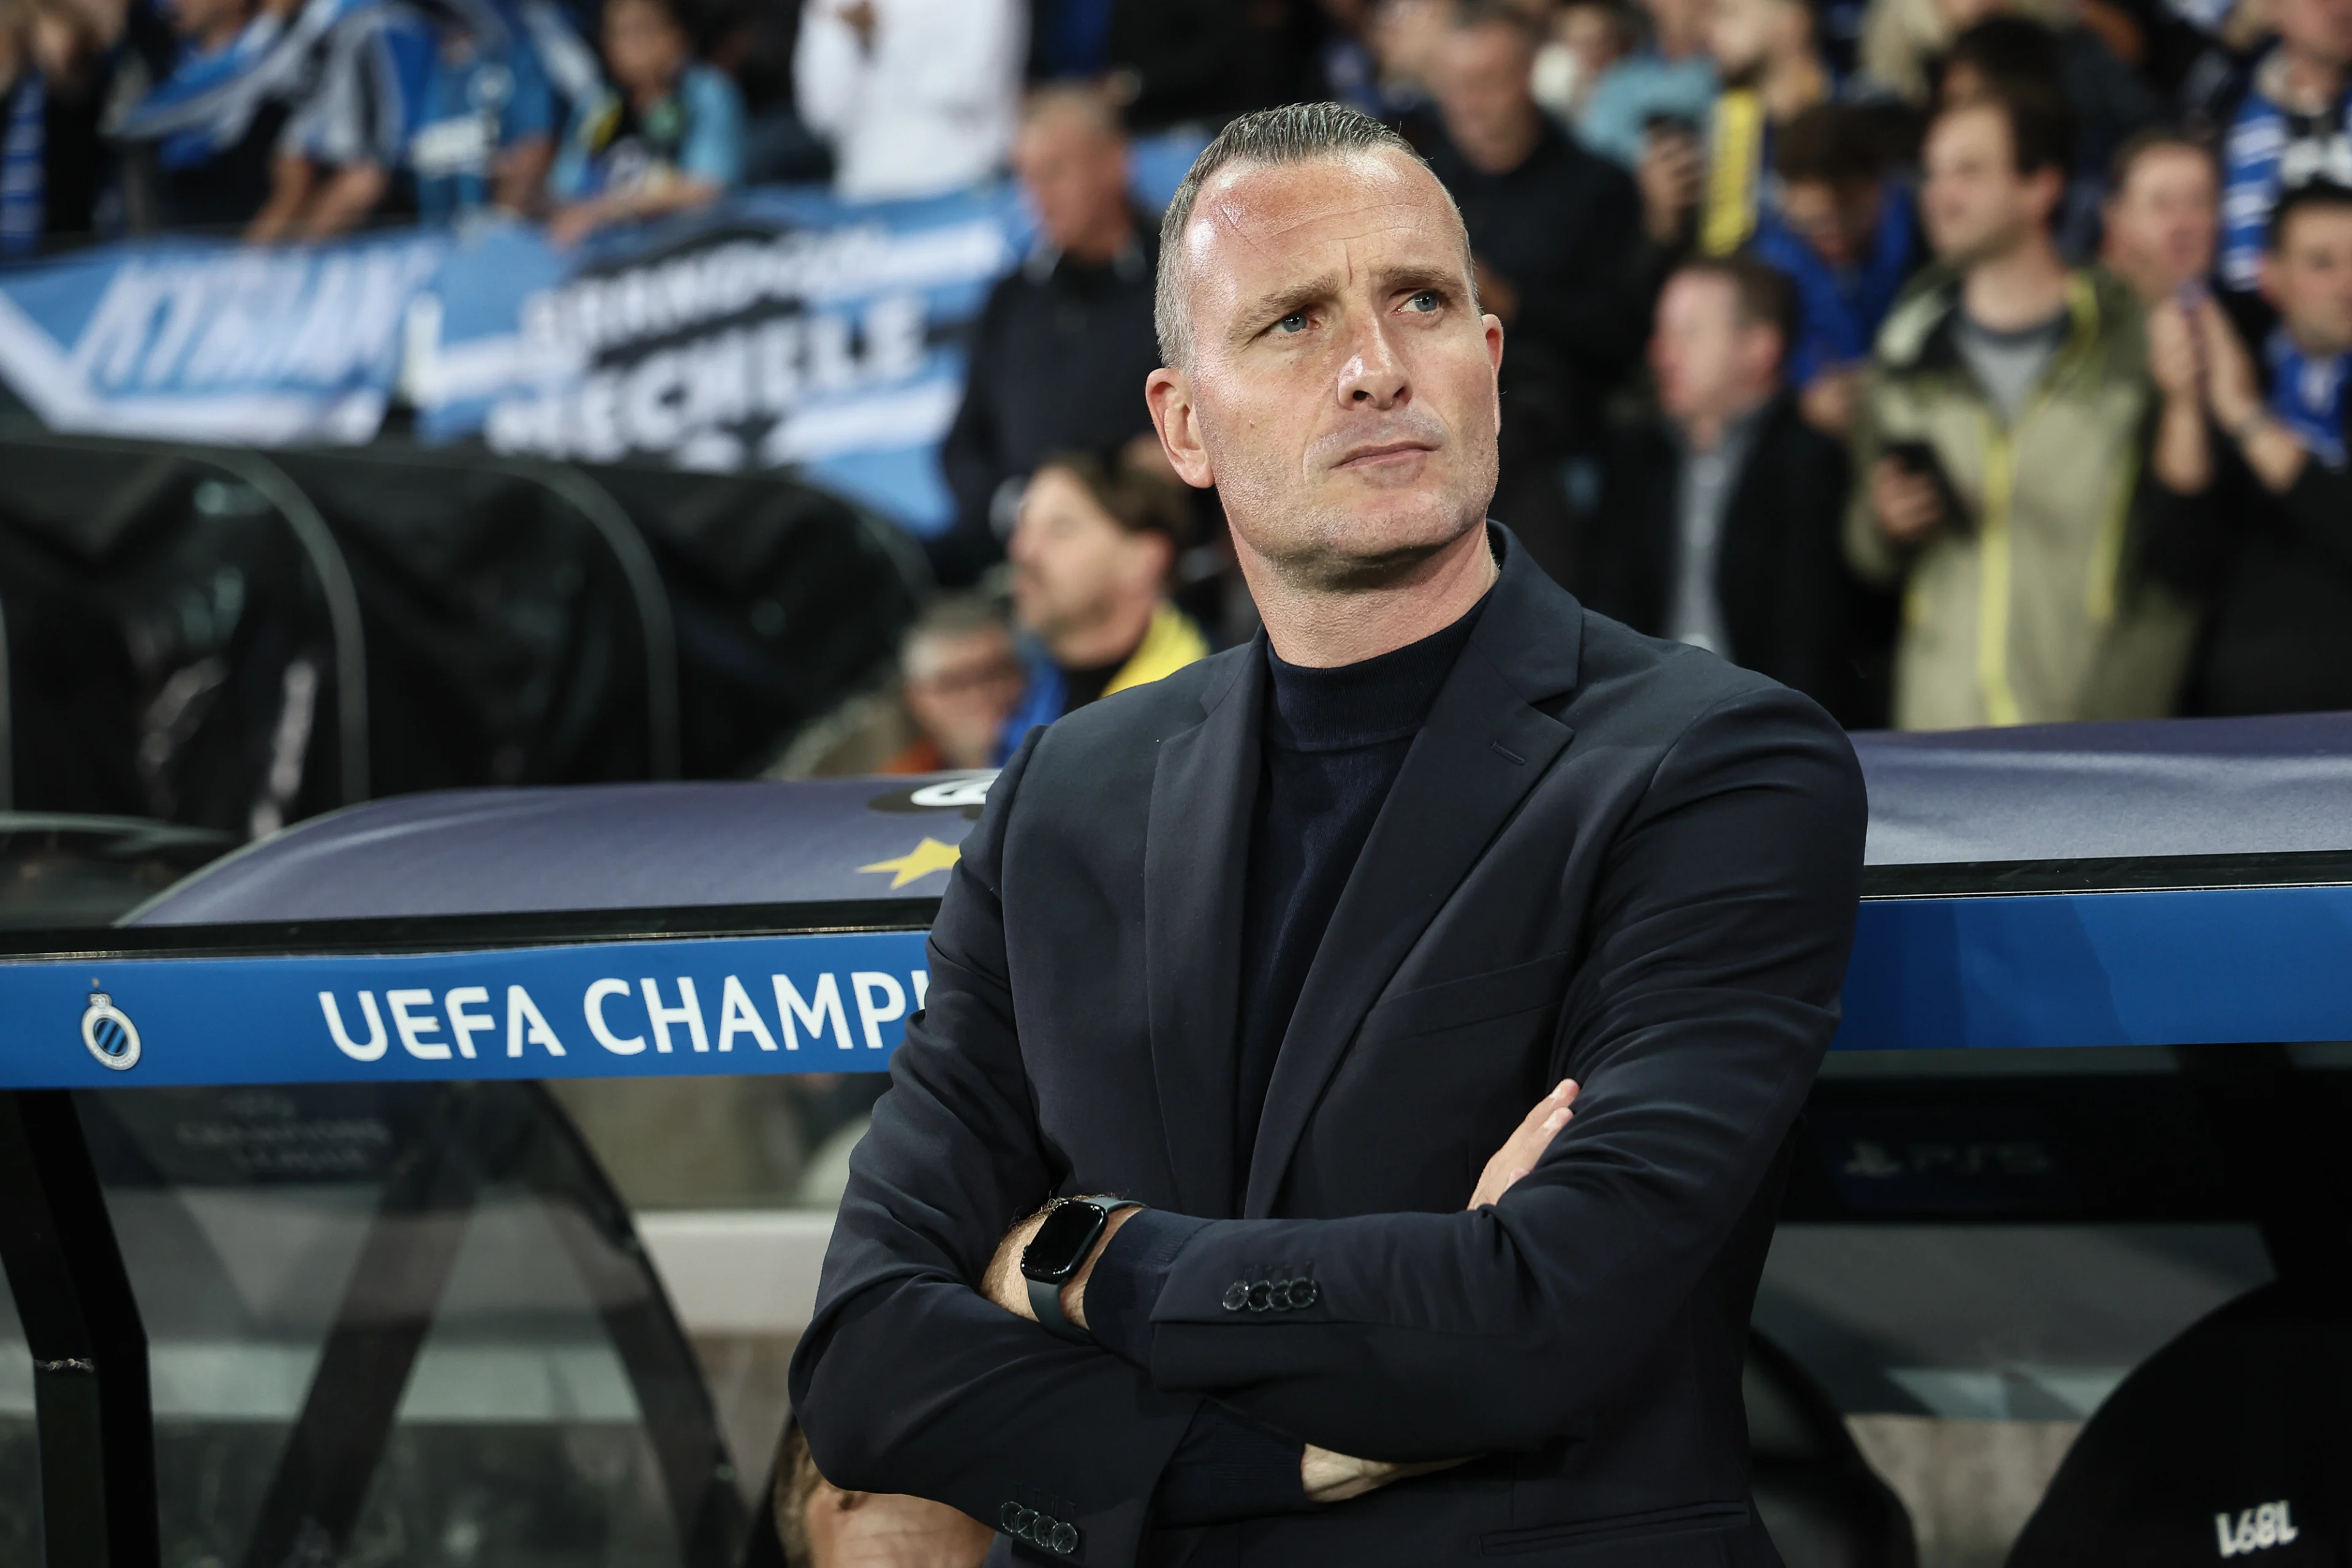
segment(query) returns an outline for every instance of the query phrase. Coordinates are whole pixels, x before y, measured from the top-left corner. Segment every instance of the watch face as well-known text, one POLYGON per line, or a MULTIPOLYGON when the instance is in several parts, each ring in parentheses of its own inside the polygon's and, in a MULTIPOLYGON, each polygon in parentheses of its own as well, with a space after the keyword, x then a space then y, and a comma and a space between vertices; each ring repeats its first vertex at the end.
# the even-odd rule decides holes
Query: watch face
POLYGON ((1023 1253, 1022 1270, 1026 1278, 1050 1283, 1065 1282, 1076 1273, 1106 1223, 1104 1215, 1090 1204, 1066 1203, 1054 1207, 1023 1253))

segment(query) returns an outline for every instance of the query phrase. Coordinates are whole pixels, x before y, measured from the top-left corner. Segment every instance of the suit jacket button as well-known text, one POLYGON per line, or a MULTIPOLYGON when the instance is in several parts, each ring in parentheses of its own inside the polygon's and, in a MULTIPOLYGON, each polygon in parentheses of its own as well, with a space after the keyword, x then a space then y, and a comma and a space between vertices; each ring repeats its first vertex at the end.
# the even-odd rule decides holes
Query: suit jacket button
POLYGON ((1068 1556, 1075 1552, 1078 1544, 1079 1533, 1076 1526, 1067 1522, 1057 1522, 1051 1532, 1050 1539, 1046 1543, 1050 1550, 1060 1555, 1068 1556))
POLYGON ((1302 1310, 1313 1306, 1318 1298, 1319 1291, 1313 1279, 1301 1279, 1289 1281, 1288 1304, 1290 1310, 1302 1310))
POLYGON ((1006 1501, 1000 1512, 1000 1525, 1005 1532, 1017 1538, 1023 1535, 1034 1517, 1034 1513, 1017 1501, 1006 1501))
POLYGON ((1227 1311, 1240 1311, 1247 1306, 1251 1289, 1245 1281, 1235 1281, 1227 1287, 1222 1297, 1222 1305, 1227 1311))
POLYGON ((1268 1310, 1271 1304, 1272 1287, 1269 1281, 1261 1280, 1253 1283, 1248 1288, 1246 1300, 1249 1310, 1253 1311, 1263 1311, 1268 1310))

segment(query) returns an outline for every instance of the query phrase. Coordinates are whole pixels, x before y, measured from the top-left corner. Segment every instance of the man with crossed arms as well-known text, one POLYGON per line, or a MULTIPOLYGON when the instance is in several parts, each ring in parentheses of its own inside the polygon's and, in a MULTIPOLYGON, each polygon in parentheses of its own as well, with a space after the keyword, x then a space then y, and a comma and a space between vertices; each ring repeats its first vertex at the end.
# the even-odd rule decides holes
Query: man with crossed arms
POLYGON ((1259 639, 1034 731, 994 784, 930 932, 930 987, 856 1158, 791 1391, 818 1466, 835 1485, 941 1500, 998 1530, 990 1562, 1419 1564, 1480 1560, 1653 1567, 1778 1563, 1750 1505, 1739 1368, 1795 1118, 1832 1033, 1854 915, 1864 811, 1860 774, 1842 733, 1811 701, 1698 650, 1651 640, 1582 610, 1492 521, 1502 325, 1479 310, 1460 217, 1404 142, 1359 113, 1326 103, 1244 116, 1202 153, 1164 219, 1157 317, 1165 361, 1144 389, 1168 457, 1190 484, 1217 487, 1266 631, 1259 639))

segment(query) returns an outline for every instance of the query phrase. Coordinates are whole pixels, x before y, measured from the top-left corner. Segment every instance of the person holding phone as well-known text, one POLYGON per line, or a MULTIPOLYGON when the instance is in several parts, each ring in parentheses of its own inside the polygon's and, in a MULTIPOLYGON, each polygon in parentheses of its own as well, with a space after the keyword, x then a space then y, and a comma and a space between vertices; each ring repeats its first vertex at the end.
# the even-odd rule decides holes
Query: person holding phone
POLYGON ((2168 485, 2192 477, 2153 444, 2172 405, 2194 408, 2193 379, 2169 362, 2152 367, 2139 306, 2127 286, 2102 271, 2068 269, 2051 230, 2063 194, 2067 151, 2063 105, 2020 85, 1946 108, 1927 132, 1921 214, 1938 263, 1896 306, 1881 332, 1853 437, 1856 481, 1844 528, 1848 561, 1867 582, 1902 589, 1907 605, 1895 656, 1893 719, 1899 729, 1937 729, 2170 713, 2198 632, 2193 577, 2170 571, 2165 542, 2201 525, 2203 488, 2168 485))

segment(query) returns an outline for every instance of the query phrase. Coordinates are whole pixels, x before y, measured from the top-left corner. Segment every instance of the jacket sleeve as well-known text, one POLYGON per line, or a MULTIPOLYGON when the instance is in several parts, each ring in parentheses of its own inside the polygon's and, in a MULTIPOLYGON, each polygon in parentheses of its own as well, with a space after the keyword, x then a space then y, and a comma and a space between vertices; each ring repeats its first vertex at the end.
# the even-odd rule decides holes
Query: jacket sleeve
POLYGON ((909 1493, 944 1501, 993 1526, 1010 1502, 1077 1527, 1076 1562, 1096 1564, 1133 1561, 1156 1483, 1194 1418, 1198 1398, 1158 1391, 1136 1367, 1093 1346, 1068 1343, 987 1300, 976 1288, 1001 1237, 1054 1190, 1057 1175, 1041 1141, 1015 1035, 1003 941, 999 878, 1003 836, 1034 741, 1002 773, 952 879, 929 942, 929 990, 891 1067, 892 1082, 851 1163, 851 1175, 827 1255, 814 1320, 793 1357, 789 1391, 820 1472, 843 1489, 909 1493))
MULTIPOLYGON (((1727 700, 1695 722, 1664 759, 1643 800, 1618 833, 1595 897, 1588 952, 1570 984, 1555 1068, 1582 1083, 1574 1118, 1533 1172, 1496 1205, 1464 1213, 1380 1215, 1326 1220, 1215 1220, 1152 1215, 1129 1224, 1118 1241, 1150 1223, 1172 1258, 1140 1286, 1152 1303, 1141 1333, 1098 1324, 1097 1336, 1147 1367, 1161 1391, 1211 1393, 1248 1415, 1339 1452, 1391 1460, 1433 1459, 1524 1447, 1590 1431, 1597 1416, 1633 1391, 1663 1329, 1684 1310, 1759 1189, 1810 1086, 1832 1033, 1855 917, 1864 807, 1860 774, 1844 738, 1811 703, 1779 689, 1727 700), (1237 1310, 1255 1282, 1307 1278, 1316 1282, 1306 1309, 1237 1310)), ((1114 1252, 1108 1248, 1087 1289, 1090 1305, 1114 1252)))

